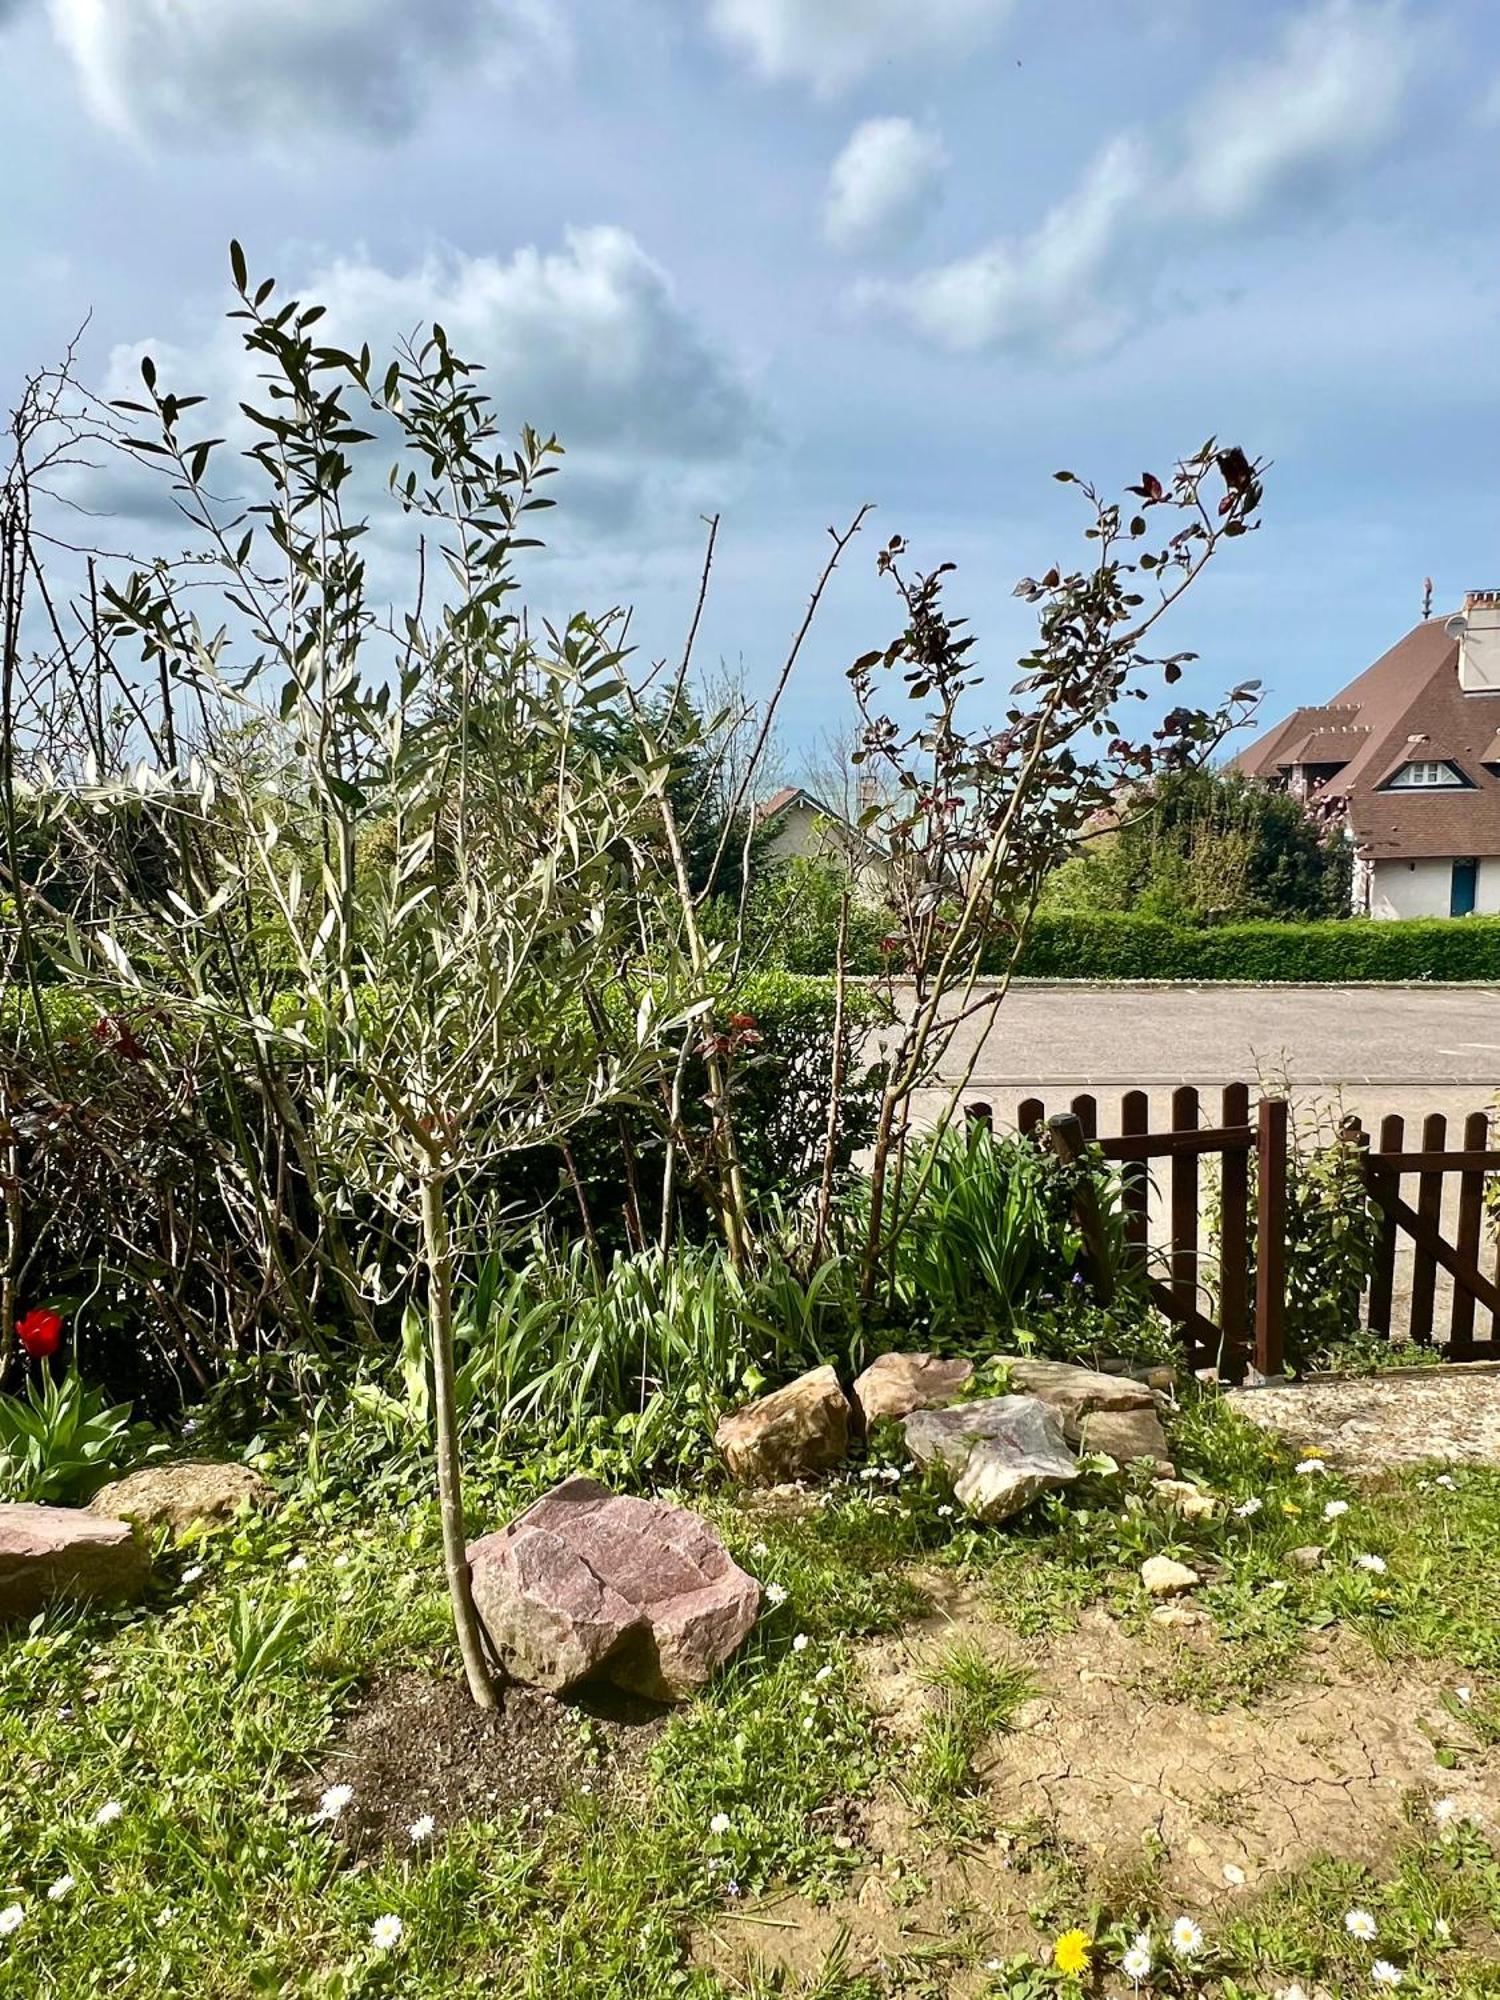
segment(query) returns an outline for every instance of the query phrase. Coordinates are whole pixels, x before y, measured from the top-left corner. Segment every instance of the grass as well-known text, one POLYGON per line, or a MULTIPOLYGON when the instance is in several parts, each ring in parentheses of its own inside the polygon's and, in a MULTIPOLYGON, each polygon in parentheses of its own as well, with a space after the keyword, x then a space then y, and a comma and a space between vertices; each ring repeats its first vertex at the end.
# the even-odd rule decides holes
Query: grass
MULTIPOLYGON (((83 1616, 54 1611, 0 1640, 0 1909, 19 1902, 22 1923, 0 1942, 0 1994, 66 2000, 92 1995, 346 2000, 368 1993, 520 2000, 709 2000, 726 1993, 870 2000, 946 1992, 965 1968, 993 1997, 1080 1990, 1043 1964, 1056 1932, 1078 1924, 1115 1968, 1138 1929, 1150 1929, 1163 1994, 1265 1995, 1296 1980, 1337 1993, 1371 1991, 1370 1964, 1381 1953, 1405 1969, 1405 1993, 1499 1995, 1500 1859, 1480 1828, 1436 1829, 1418 1809, 1390 1874, 1373 1878, 1335 1856, 1236 1906, 1193 1962, 1172 1960, 1151 1863, 1103 1885, 1069 1849, 1066 1820, 1002 1830, 1036 1924, 1031 1954, 987 1959, 967 1903, 944 1935, 879 1974, 842 1946, 825 1966, 723 1982, 688 1947, 699 1926, 788 1886, 814 1901, 837 1897, 869 1861, 862 1813, 881 1790, 903 1788, 941 1849, 994 1840, 975 1760, 1032 1692, 1027 1640, 1057 1640, 1091 1603, 1144 1622, 1138 1564, 1159 1551, 1196 1564, 1208 1579, 1198 1599, 1226 1643, 1184 1657, 1177 1684, 1155 1690, 1216 1708, 1280 1685, 1311 1638, 1338 1625, 1393 1660, 1432 1663, 1437 1768, 1467 1765, 1500 1739, 1500 1473, 1411 1473, 1362 1490, 1330 1473, 1299 1473, 1276 1443, 1204 1400, 1173 1427, 1179 1464, 1225 1500, 1212 1520, 1188 1524, 1139 1490, 1091 1479, 1004 1531, 972 1530, 916 1478, 848 1477, 817 1512, 789 1522, 741 1512, 730 1494, 698 1494, 741 1561, 788 1594, 709 1693, 672 1716, 641 1767, 615 1790, 573 1791, 538 1831, 512 1815, 445 1830, 428 1858, 392 1855, 352 1868, 333 1829, 309 1823, 306 1789, 365 1680, 383 1668, 455 1673, 431 1506, 306 1475, 306 1445, 288 1444, 275 1471, 286 1506, 160 1552, 154 1596, 141 1608, 83 1616), (993 1605, 997 1647, 956 1640, 929 1663, 929 1714, 914 1750, 873 1730, 858 1668, 858 1645, 920 1613, 935 1569, 993 1605), (1376 1917, 1378 1953, 1350 1938, 1342 1918, 1355 1905, 1376 1917), (388 1915, 404 1927, 394 1950, 376 1949, 371 1929, 388 1915), (1321 1568, 1300 1569, 1289 1552, 1312 1539, 1326 1545, 1321 1568)), ((535 1468, 494 1465, 477 1503, 486 1522, 510 1512, 535 1490, 535 1468)))

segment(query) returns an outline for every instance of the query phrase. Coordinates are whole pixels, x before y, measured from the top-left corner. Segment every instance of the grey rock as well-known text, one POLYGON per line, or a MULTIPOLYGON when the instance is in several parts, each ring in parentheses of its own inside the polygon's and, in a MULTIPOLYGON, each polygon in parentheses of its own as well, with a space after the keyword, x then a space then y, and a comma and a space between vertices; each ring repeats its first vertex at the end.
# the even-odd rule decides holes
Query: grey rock
POLYGON ((1151 1388, 1127 1375, 1113 1375, 1079 1366, 1032 1357, 1003 1355, 996 1357, 1006 1366, 1010 1384, 1014 1392, 1039 1399, 1057 1416, 1069 1441, 1078 1440, 1084 1418, 1094 1412, 1123 1412, 1156 1409, 1156 1398, 1151 1388))
POLYGON ((905 1419, 904 1430, 908 1450, 919 1467, 942 1467, 952 1478, 955 1497, 968 1512, 987 1523, 1007 1519, 1043 1493, 1075 1480, 1080 1470, 1055 1416, 1033 1396, 1008 1396, 960 1405, 951 1409, 917 1412, 905 1419))

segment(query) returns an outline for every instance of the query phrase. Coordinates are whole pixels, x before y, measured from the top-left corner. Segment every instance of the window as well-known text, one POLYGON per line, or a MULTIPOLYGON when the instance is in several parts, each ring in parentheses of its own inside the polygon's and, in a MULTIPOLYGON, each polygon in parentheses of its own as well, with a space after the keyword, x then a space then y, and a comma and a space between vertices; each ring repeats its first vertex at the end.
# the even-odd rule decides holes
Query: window
POLYGON ((1442 761, 1415 761, 1402 766, 1389 781, 1390 788, 1412 789, 1465 788, 1468 782, 1453 764, 1442 761))

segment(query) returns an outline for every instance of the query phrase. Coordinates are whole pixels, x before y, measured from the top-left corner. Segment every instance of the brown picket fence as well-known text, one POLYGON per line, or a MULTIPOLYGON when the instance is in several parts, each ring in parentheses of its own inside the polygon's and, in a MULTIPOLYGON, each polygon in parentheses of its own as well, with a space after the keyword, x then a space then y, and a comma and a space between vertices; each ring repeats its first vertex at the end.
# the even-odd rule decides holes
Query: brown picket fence
MULTIPOLYGON (((1203 1097, 1194 1085, 1172 1091, 1169 1128, 1152 1130, 1149 1093, 1134 1089, 1121 1097, 1115 1130, 1101 1130, 1098 1098, 1082 1093, 1053 1115, 1041 1098, 1025 1098, 1016 1107, 1016 1127, 1071 1161, 1093 1145, 1122 1171, 1125 1259, 1155 1306, 1177 1325, 1195 1366, 1215 1365, 1229 1378, 1281 1376, 1285 1366, 1287 1193, 1291 1130, 1289 1102, 1235 1082, 1222 1087, 1216 1124, 1206 1123, 1203 1097), (1203 1247, 1203 1162, 1217 1160, 1217 1248, 1211 1260, 1203 1247)), ((1489 1114, 1476 1110, 1465 1122, 1462 1148, 1447 1150, 1447 1121, 1437 1113, 1424 1120, 1421 1148, 1407 1151, 1402 1118, 1383 1118, 1375 1145, 1355 1118, 1344 1121, 1340 1141, 1357 1149, 1370 1196, 1381 1217, 1374 1272, 1360 1300, 1362 1324, 1385 1338, 1433 1347, 1438 1270, 1446 1272, 1453 1285, 1443 1357, 1454 1360, 1500 1359, 1500 1254, 1491 1276, 1483 1271, 1487 1176, 1500 1173, 1500 1151, 1491 1148, 1489 1114), (1445 1176, 1459 1181, 1455 1241, 1442 1234, 1445 1176), (1397 1292, 1398 1245, 1403 1234, 1414 1245, 1409 1297, 1397 1292), (1418 1181, 1415 1208, 1400 1193, 1407 1175, 1418 1181), (1488 1315, 1488 1339, 1476 1337, 1476 1311, 1488 1315)), ((1077 1212, 1097 1296, 1108 1302, 1118 1279, 1091 1190, 1084 1191, 1077 1212)))

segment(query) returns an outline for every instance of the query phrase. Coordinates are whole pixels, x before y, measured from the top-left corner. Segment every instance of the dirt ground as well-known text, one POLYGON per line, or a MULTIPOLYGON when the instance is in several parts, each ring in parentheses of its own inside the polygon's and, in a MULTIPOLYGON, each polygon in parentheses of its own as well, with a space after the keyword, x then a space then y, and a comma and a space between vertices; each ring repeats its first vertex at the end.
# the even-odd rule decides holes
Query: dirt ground
POLYGON ((898 1637, 865 1647, 860 1667, 882 1727, 903 1742, 916 1739, 933 1696, 923 1669, 954 1642, 976 1643, 1029 1665, 1041 1690, 977 1759, 978 1834, 954 1845, 935 1838, 898 1789, 876 1799, 864 1826, 864 1844, 878 1857, 827 1907, 788 1895, 729 1915, 699 1943, 698 1955, 733 1982, 778 1969, 799 1979, 817 1974, 835 1953, 851 1973, 873 1972, 904 1989, 961 2000, 980 1986, 985 1960, 1035 1945, 1031 1912, 1042 1906, 1060 1924, 1088 1907, 1091 1897, 1148 1883, 1186 1912, 1223 1917, 1235 1901, 1323 1853, 1380 1866, 1396 1844, 1405 1818, 1441 1794, 1490 1827, 1500 1823, 1500 1760, 1492 1753, 1463 1758, 1460 1770, 1440 1770, 1424 1722, 1440 1718, 1441 1671, 1398 1672, 1379 1662, 1364 1643, 1342 1635, 1310 1655, 1302 1676, 1263 1704, 1214 1711, 1160 1696, 1185 1652, 1220 1644, 1207 1623, 1158 1624, 1135 1636, 1100 1609, 1086 1615, 1075 1632, 1041 1647, 1020 1647, 979 1601, 961 1600, 898 1637))
POLYGON ((1348 1471, 1369 1474, 1432 1461, 1500 1465, 1500 1366, 1485 1364, 1450 1364, 1350 1378, 1312 1378, 1285 1386, 1231 1392, 1229 1400, 1241 1414, 1348 1471))
POLYGON ((537 1690, 513 1685, 504 1688, 495 1712, 477 1709, 460 1678, 433 1679, 412 1672, 377 1677, 339 1736, 325 1765, 305 1789, 306 1808, 313 1813, 327 1788, 347 1784, 354 1796, 337 1820, 336 1833, 350 1854, 412 1849, 408 1826, 425 1815, 435 1820, 434 1843, 440 1843, 448 1826, 469 1819, 490 1820, 515 1811, 527 1826, 536 1826, 565 1794, 578 1787, 605 1791, 638 1759, 660 1728, 664 1711, 652 1704, 607 1694, 597 1703, 560 1702, 537 1690))

